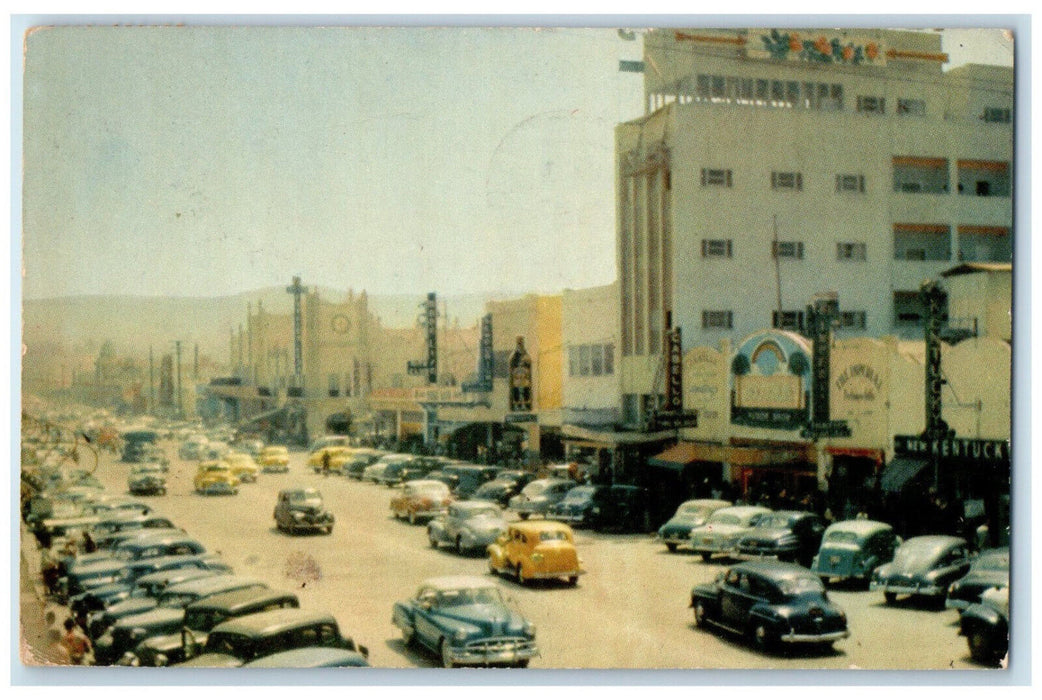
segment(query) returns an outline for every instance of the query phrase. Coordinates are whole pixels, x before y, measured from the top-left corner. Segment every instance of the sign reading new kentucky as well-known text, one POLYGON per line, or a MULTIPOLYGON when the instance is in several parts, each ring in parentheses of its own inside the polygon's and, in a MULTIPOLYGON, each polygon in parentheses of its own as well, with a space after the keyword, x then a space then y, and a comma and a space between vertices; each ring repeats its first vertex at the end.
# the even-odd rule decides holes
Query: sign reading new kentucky
POLYGON ((978 462, 1008 462, 1010 458, 1009 441, 1003 440, 990 440, 952 437, 937 439, 929 439, 922 436, 894 435, 895 454, 910 457, 937 457, 951 459, 961 459, 978 462))
POLYGON ((809 390, 811 383, 811 345, 806 338, 788 331, 772 330, 754 334, 746 338, 738 347, 732 360, 731 384, 731 420, 733 424, 786 430, 798 430, 808 421, 809 390))

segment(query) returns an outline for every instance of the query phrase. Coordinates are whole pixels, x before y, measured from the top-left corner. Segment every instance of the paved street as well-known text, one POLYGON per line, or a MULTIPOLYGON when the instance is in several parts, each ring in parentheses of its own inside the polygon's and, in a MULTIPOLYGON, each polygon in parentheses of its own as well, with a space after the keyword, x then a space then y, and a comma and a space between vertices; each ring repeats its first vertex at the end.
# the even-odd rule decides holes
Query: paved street
MULTIPOLYGON (((524 614, 536 623, 541 654, 531 665, 535 668, 635 668, 914 669, 979 668, 968 657, 965 640, 958 635, 955 611, 922 609, 904 603, 884 607, 881 594, 858 590, 834 590, 829 593, 847 612, 852 637, 837 644, 832 654, 763 655, 739 640, 695 628, 687 596, 693 584, 711 580, 728 562, 706 564, 693 554, 670 554, 647 535, 603 535, 577 531, 577 546, 587 572, 576 588, 550 582, 523 587, 502 578, 498 583, 524 614)), ((403 646, 390 619, 393 601, 408 597, 423 578, 448 574, 490 575, 484 556, 462 557, 448 550, 431 550, 423 527, 392 519, 388 510, 391 488, 313 474, 305 465, 304 453, 292 453, 289 474, 262 474, 256 484, 243 484, 237 496, 199 496, 192 492, 193 463, 172 461, 168 496, 152 497, 155 507, 221 555, 239 573, 259 576, 275 588, 294 589, 304 607, 332 611, 345 631, 369 648, 374 667, 435 667, 435 659, 403 646), (289 536, 275 531, 272 513, 278 489, 293 485, 318 486, 338 520, 332 535, 289 536)), ((96 475, 112 492, 124 492, 129 466, 105 455, 96 475)))

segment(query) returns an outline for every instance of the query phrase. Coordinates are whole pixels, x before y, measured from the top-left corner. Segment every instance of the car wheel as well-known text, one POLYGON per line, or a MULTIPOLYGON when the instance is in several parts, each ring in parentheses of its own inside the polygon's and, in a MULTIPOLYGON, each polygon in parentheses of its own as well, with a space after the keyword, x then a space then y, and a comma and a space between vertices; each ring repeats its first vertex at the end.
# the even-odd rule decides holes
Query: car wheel
POLYGON ((577 585, 579 576, 575 575, 574 575, 567 577, 567 582, 569 586, 573 586, 573 587, 577 585))
POLYGON ((521 520, 526 520, 529 518, 530 514, 526 512, 523 512, 518 514, 521 520))
POLYGON ((674 553, 678 550, 678 545, 675 543, 668 543, 666 545, 667 549, 670 553, 674 553))
POLYGON ((411 525, 415 525, 417 521, 416 519, 416 515, 414 511, 410 511, 408 517, 408 521, 411 525))
POLYGON ((703 562, 709 562, 711 558, 711 553, 707 552, 703 552, 702 551, 701 556, 703 562))
POLYGON ((329 525, 324 528, 325 535, 331 535, 333 529, 333 525, 329 525))
POLYGON ((525 579, 522 566, 519 562, 515 569, 515 577, 518 584, 523 585, 525 584, 525 579))
POLYGON ((438 540, 432 532, 428 530, 428 537, 429 543, 431 548, 437 549, 439 544, 438 540))
POLYGON ((456 666, 451 655, 451 649, 447 639, 442 639, 439 647, 442 665, 443 668, 452 668, 456 666))
POLYGON ((770 632, 764 623, 757 623, 753 626, 751 636, 756 647, 761 650, 766 651, 772 649, 774 640, 770 632))
POLYGON ((415 639, 415 633, 414 629, 408 628, 402 628, 402 638, 403 644, 408 647, 412 645, 415 639))
POLYGON ((697 627, 705 627, 707 614, 704 602, 698 600, 694 606, 694 620, 697 627))
POLYGON ((895 603, 897 598, 897 594, 889 591, 884 591, 884 597, 885 603, 889 605, 895 603))
POLYGON ((518 661, 513 665, 517 668, 527 668, 529 665, 529 659, 523 659, 518 661))
POLYGON ((462 554, 464 550, 462 544, 462 540, 460 536, 457 536, 455 542, 455 549, 458 554, 462 554))
POLYGON ((972 658, 979 663, 991 665, 996 662, 996 654, 992 642, 992 634, 981 626, 977 625, 972 629, 968 635, 968 644, 970 652, 972 658))

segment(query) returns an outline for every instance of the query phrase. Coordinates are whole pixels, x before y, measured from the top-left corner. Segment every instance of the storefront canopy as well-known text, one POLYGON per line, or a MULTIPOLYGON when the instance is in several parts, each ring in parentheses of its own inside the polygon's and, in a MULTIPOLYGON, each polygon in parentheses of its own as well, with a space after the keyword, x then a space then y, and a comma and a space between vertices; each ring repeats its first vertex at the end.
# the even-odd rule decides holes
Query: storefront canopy
POLYGON ((672 469, 676 471, 683 471, 687 466, 697 462, 721 462, 726 460, 727 449, 721 446, 681 442, 648 459, 648 465, 658 467, 672 469))
POLYGON ((880 485, 883 491, 889 493, 898 493, 927 466, 927 461, 918 459, 894 458, 887 466, 880 477, 880 485))

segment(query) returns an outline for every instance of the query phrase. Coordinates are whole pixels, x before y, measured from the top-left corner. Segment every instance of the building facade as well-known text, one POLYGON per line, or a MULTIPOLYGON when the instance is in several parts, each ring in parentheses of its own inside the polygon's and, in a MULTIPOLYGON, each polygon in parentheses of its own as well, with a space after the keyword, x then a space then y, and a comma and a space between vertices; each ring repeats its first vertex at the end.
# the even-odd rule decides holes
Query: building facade
POLYGON ((763 328, 804 332, 806 305, 817 292, 833 291, 841 298, 840 336, 921 337, 924 311, 917 292, 921 280, 935 277, 958 262, 1010 262, 1012 251, 1012 69, 969 65, 946 72, 938 34, 864 29, 848 30, 655 30, 644 35, 646 115, 617 127, 617 257, 619 273, 619 374, 624 424, 635 425, 662 399, 662 340, 667 318, 683 330, 684 349, 736 343, 763 328))

